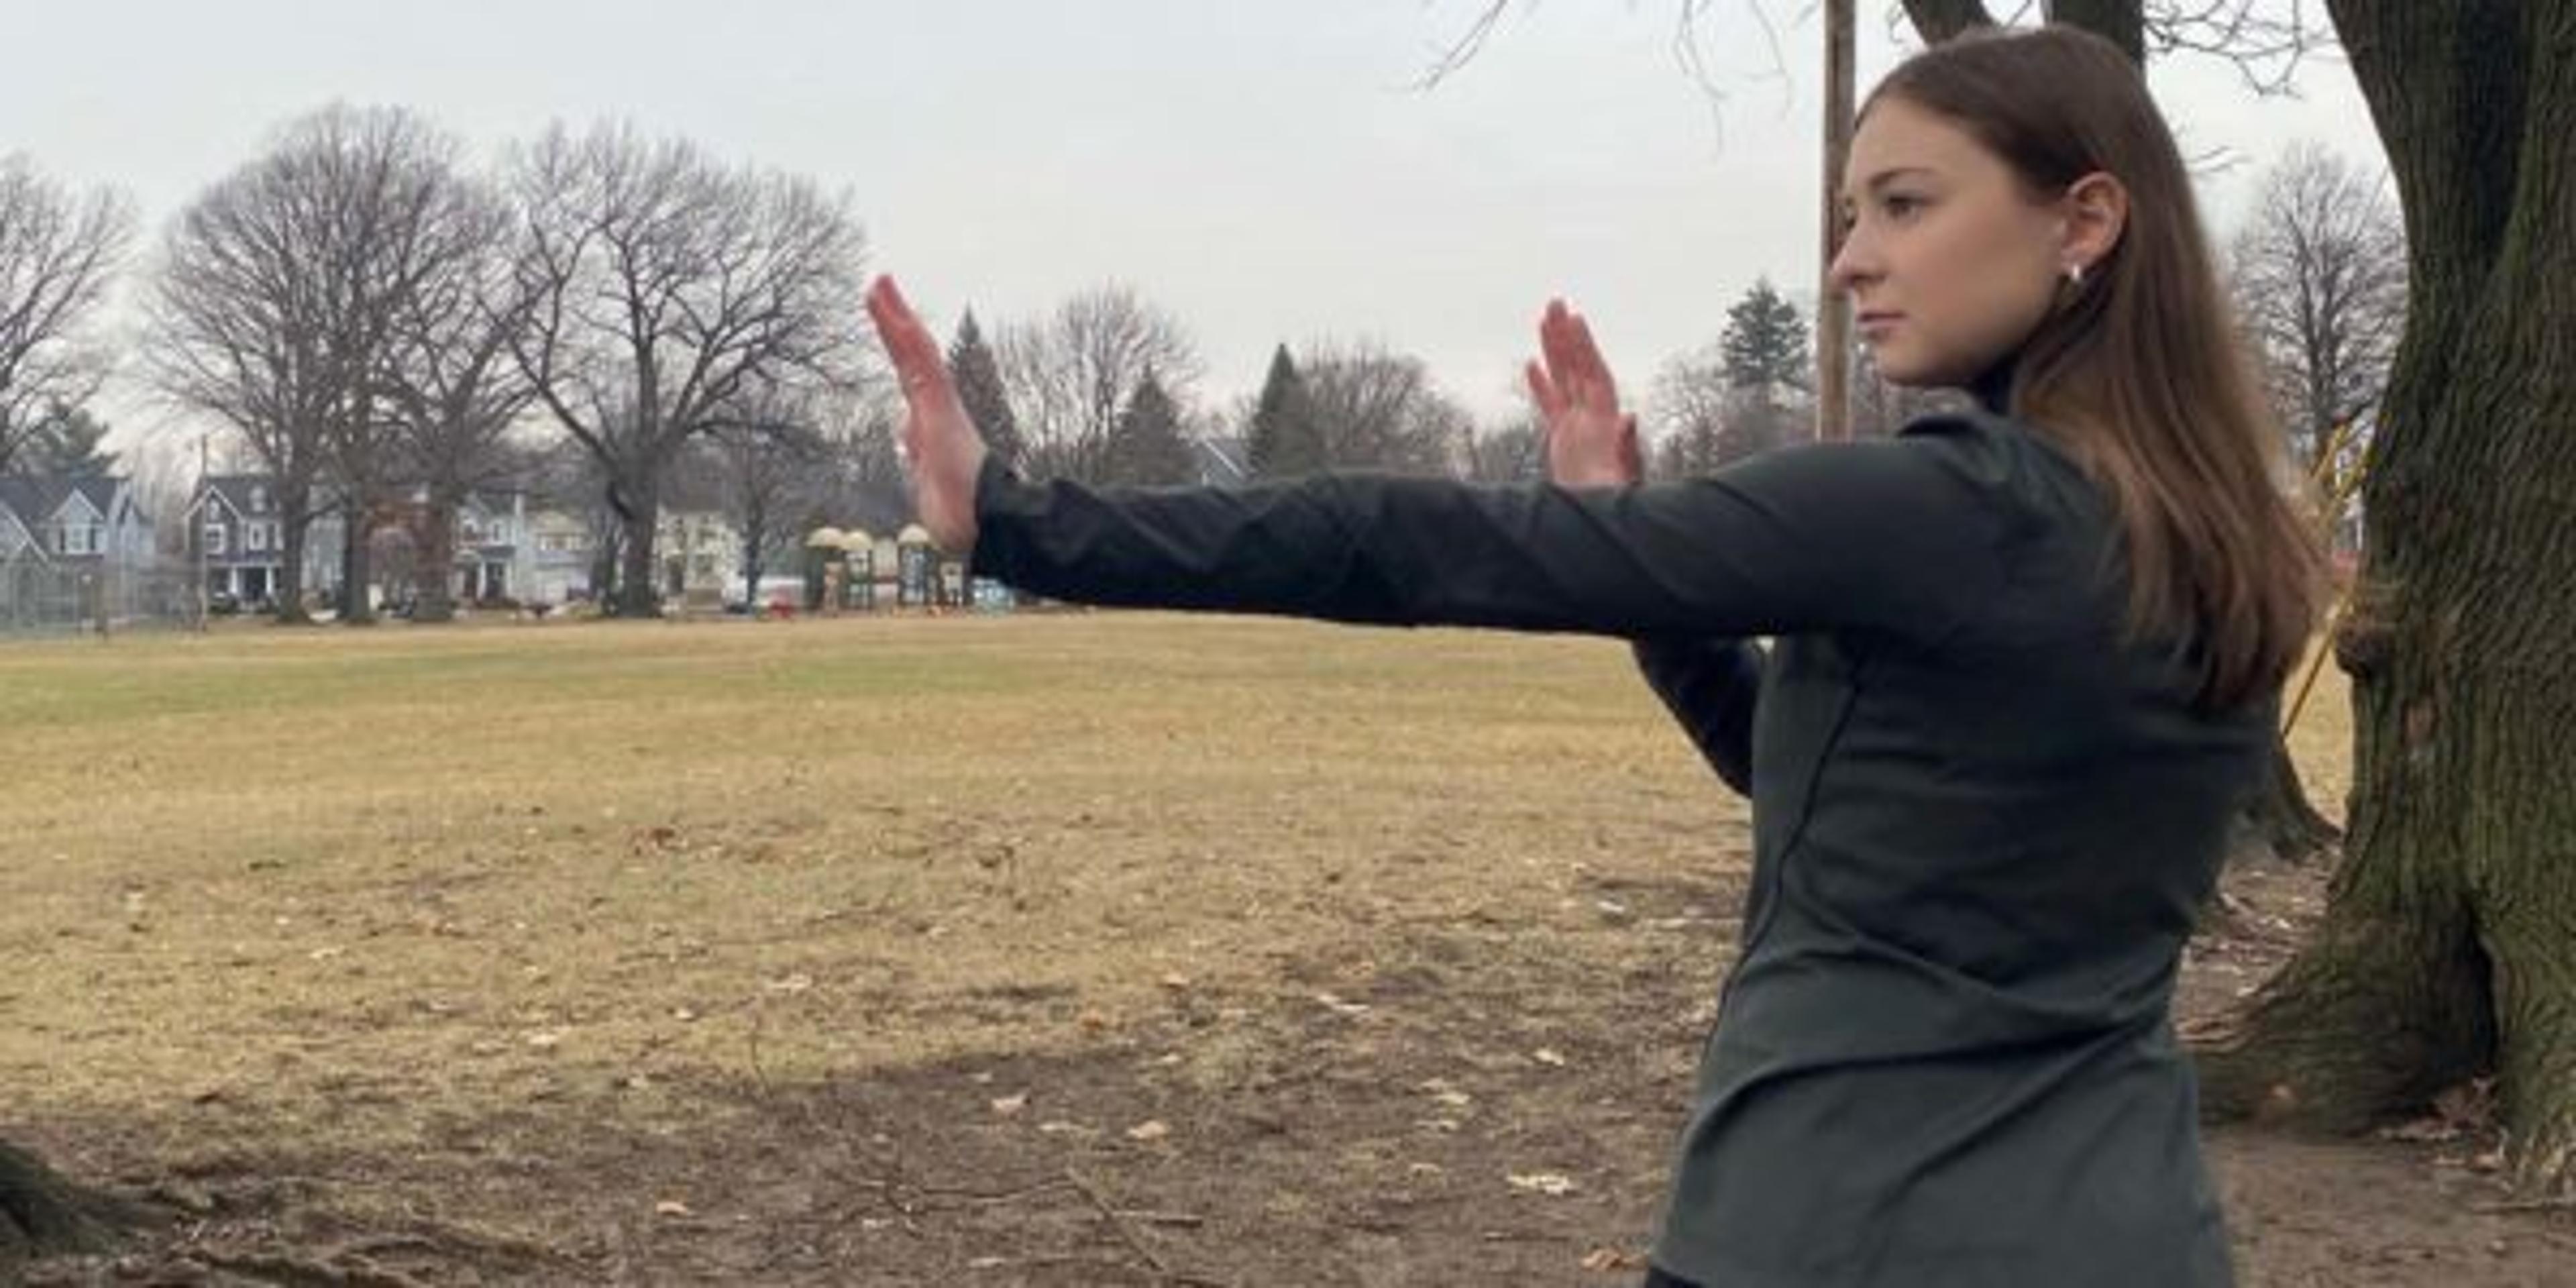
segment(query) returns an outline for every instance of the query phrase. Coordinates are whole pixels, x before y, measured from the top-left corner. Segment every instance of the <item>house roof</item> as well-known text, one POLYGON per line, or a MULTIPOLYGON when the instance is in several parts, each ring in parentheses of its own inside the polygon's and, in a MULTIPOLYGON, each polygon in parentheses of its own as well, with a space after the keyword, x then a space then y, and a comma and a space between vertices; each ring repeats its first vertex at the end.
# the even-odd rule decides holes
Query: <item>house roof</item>
POLYGON ((77 497, 104 520, 113 519, 119 494, 126 480, 105 474, 58 477, 15 474, 0 477, 0 505, 30 530, 52 518, 77 497))

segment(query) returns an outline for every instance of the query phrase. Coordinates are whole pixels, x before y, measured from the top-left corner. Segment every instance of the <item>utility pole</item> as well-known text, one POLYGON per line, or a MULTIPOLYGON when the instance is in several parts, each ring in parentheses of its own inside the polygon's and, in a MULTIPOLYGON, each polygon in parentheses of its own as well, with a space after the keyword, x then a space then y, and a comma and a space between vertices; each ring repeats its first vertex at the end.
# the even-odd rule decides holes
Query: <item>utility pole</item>
POLYGON ((1849 299, 1833 286, 1830 272, 1844 240, 1841 192, 1854 129, 1854 0, 1824 0, 1826 39, 1826 75, 1822 199, 1822 263, 1817 311, 1816 344, 1818 383, 1816 437, 1821 440, 1843 440, 1851 435, 1850 401, 1852 332, 1849 299))

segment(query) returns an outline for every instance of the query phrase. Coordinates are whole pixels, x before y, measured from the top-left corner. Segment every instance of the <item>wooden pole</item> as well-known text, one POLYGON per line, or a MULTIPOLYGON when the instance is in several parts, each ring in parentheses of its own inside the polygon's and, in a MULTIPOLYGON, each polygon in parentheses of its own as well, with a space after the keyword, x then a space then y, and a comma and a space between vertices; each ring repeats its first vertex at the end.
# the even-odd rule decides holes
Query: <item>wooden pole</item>
POLYGON ((1852 332, 1849 300, 1831 283, 1831 268, 1842 244, 1841 188, 1852 139, 1855 93, 1853 0, 1825 0, 1826 74, 1821 223, 1822 264, 1820 270, 1815 343, 1818 369, 1816 437, 1821 440, 1847 439, 1852 431, 1850 403, 1852 332))

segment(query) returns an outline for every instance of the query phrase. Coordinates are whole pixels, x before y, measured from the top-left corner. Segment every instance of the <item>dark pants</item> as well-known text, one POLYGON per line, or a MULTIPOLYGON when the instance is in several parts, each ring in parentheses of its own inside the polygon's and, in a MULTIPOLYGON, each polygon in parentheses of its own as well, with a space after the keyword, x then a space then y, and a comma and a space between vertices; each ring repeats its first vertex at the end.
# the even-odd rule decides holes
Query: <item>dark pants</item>
POLYGON ((1680 1278, 1650 1265, 1641 1288, 1703 1288, 1700 1284, 1693 1281, 1680 1278))

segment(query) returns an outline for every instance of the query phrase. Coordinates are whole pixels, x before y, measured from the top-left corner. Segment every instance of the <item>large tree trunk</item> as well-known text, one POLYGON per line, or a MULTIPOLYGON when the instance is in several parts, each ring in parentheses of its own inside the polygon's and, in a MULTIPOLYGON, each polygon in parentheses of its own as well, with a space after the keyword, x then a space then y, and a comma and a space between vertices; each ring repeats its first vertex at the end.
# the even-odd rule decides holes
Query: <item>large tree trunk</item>
POLYGON ((124 1203, 77 1188, 30 1155, 0 1141, 0 1283, 17 1283, 24 1262, 39 1257, 110 1250, 119 1240, 122 1228, 132 1223, 136 1214, 124 1203))
POLYGON ((658 469, 651 469, 646 479, 626 482, 618 488, 621 554, 622 562, 614 601, 617 615, 639 619, 659 617, 661 604, 660 579, 654 564, 658 518, 658 469))
POLYGON ((2568 502, 2576 487, 2576 229, 2563 204, 2576 179, 2576 5, 2531 3, 2424 4, 2416 0, 2334 0, 2337 24, 2386 143, 2407 210, 2413 283, 2409 322, 2366 484, 2368 551, 2353 615, 2338 639, 2338 659, 2356 679, 2356 784, 2347 851, 2318 941, 2261 993, 2234 1032, 2202 1056, 2212 1108, 2221 1112, 2272 1109, 2296 1121, 2347 1129, 2412 1109, 2439 1087, 2476 1073, 2496 1075, 2516 1181, 2534 1194, 2576 1190, 2576 760, 2565 744, 2576 715, 2576 545, 2568 502))
POLYGON ((2237 818, 2233 857, 2239 859, 2268 859, 2291 864, 2304 864, 2331 853, 2343 837, 2339 829, 2311 805, 2285 741, 2276 737, 2264 774, 2237 818))
POLYGON ((429 498, 424 523, 422 562, 423 570, 416 578, 413 619, 414 623, 446 623, 454 621, 456 604, 453 588, 456 541, 456 514, 462 501, 451 490, 434 490, 429 498))
POLYGON ((282 489, 279 496, 282 534, 279 585, 271 589, 276 605, 275 618, 281 624, 309 624, 312 618, 306 610, 303 591, 306 563, 310 557, 309 542, 311 519, 309 488, 282 489))
POLYGON ((343 625, 375 625, 376 619, 370 595, 372 577, 371 558, 371 534, 377 511, 372 497, 353 497, 344 508, 342 594, 338 618, 343 625))

